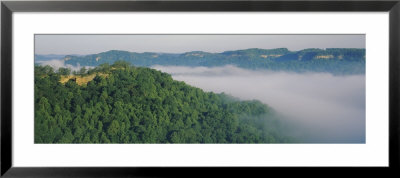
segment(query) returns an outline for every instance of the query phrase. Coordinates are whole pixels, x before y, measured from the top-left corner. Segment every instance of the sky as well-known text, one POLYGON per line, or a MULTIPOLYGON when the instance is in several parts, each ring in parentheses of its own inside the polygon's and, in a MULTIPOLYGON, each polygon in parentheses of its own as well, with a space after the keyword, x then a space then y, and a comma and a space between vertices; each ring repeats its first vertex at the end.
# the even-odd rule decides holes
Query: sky
POLYGON ((63 54, 61 55, 74 54, 80 55, 95 54, 111 50, 123 50, 133 52, 151 52, 174 53, 181 53, 193 51, 202 51, 215 53, 233 50, 253 48, 271 49, 274 48, 287 48, 292 51, 295 51, 308 48, 365 48, 365 35, 309 35, 170 35, 172 34, 164 35, 72 35, 52 35, 35 35, 35 54, 45 55, 46 54, 63 54))

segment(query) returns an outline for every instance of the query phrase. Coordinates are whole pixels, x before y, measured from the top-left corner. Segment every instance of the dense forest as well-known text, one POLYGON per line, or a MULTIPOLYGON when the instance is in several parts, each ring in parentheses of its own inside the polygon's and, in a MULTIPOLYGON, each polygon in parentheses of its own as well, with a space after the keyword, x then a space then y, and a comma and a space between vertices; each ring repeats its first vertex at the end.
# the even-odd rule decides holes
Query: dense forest
MULTIPOLYGON (((113 50, 97 54, 88 55, 84 56, 68 55, 64 57, 65 64, 75 66, 97 66, 101 64, 107 63, 111 64, 119 60, 124 60, 136 66, 170 65, 181 66, 202 66, 209 67, 229 65, 234 65, 242 68, 251 69, 265 69, 277 71, 281 70, 299 72, 328 72, 334 74, 365 74, 365 49, 349 48, 306 49, 298 51, 290 51, 286 48, 268 49, 263 49, 253 48, 243 50, 227 51, 220 53, 211 53, 200 51, 194 51, 180 54, 158 53, 147 52, 141 53, 113 50)), ((42 56, 37 56, 35 60, 46 59, 42 56)))
POLYGON ((276 143, 295 142, 292 138, 285 136, 283 131, 284 126, 276 116, 272 108, 256 100, 248 101, 243 101, 227 95, 223 93, 219 94, 204 91, 181 82, 173 80, 169 74, 145 67, 135 67, 124 61, 118 61, 111 65, 104 63, 88 70, 84 68, 72 75, 70 69, 62 68, 56 70, 48 66, 35 66, 35 126, 35 143, 276 143))

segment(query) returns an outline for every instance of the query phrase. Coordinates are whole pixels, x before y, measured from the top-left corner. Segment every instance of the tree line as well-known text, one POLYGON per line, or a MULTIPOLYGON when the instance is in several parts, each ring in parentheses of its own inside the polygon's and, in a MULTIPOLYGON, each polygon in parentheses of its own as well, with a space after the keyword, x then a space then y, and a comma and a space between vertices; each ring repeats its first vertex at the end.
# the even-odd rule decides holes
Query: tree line
POLYGON ((110 63, 120 60, 124 60, 134 65, 139 66, 168 65, 189 66, 200 66, 211 67, 229 65, 234 65, 242 68, 251 69, 265 69, 277 71, 310 72, 327 72, 340 75, 361 74, 365 74, 365 49, 348 48, 306 49, 298 51, 290 51, 286 48, 268 49, 261 49, 254 48, 242 50, 230 51, 219 53, 211 53, 200 51, 196 51, 179 54, 157 53, 138 53, 123 51, 113 50, 96 54, 81 56, 66 56, 65 63, 75 66, 81 65, 84 66, 97 66, 101 64, 110 63), (317 58, 320 56, 326 56, 329 58, 317 58))

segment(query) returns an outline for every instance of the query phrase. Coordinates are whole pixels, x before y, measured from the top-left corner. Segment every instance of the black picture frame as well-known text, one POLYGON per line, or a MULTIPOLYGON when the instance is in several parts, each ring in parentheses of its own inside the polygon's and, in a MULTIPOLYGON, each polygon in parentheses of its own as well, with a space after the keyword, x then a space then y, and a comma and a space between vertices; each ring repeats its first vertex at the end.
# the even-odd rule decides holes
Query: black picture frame
MULTIPOLYGON (((12 162, 12 67, 12 24, 13 12, 103 12, 150 11, 173 12, 196 11, 209 12, 224 11, 228 12, 243 11, 261 12, 266 11, 313 12, 317 11, 326 12, 389 12, 389 136, 389 167, 363 168, 359 167, 343 168, 348 171, 360 171, 367 172, 372 170, 391 171, 399 169, 399 135, 400 131, 399 120, 399 108, 400 95, 399 91, 400 71, 400 0, 389 1, 377 0, 353 1, 326 1, 322 0, 300 1, 273 1, 1 1, 1 8, 1 176, 10 177, 120 177, 143 176, 177 176, 183 173, 208 176, 212 170, 212 175, 221 174, 235 174, 241 172, 246 173, 246 177, 259 174, 265 174, 266 169, 272 173, 288 174, 293 171, 284 171, 281 167, 255 168, 234 168, 187 168, 158 168, 102 167, 95 167, 85 168, 81 167, 69 168, 23 168, 13 167, 12 162)), ((329 168, 315 168, 326 170, 329 175, 341 174, 329 168)), ((286 168, 303 173, 309 172, 310 168, 301 169, 297 168, 286 168)))

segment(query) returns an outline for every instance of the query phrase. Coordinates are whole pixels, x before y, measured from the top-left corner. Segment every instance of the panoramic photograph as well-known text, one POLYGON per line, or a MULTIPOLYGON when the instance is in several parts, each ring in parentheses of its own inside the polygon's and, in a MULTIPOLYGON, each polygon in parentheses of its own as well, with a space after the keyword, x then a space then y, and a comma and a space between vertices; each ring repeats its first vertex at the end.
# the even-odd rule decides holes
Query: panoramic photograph
POLYGON ((364 144, 366 139, 365 73, 366 67, 365 35, 359 34, 306 34, 268 35, 256 34, 252 35, 204 34, 114 34, 101 35, 97 34, 36 34, 35 38, 34 65, 34 144, 306 144, 310 143, 325 144, 364 144))

